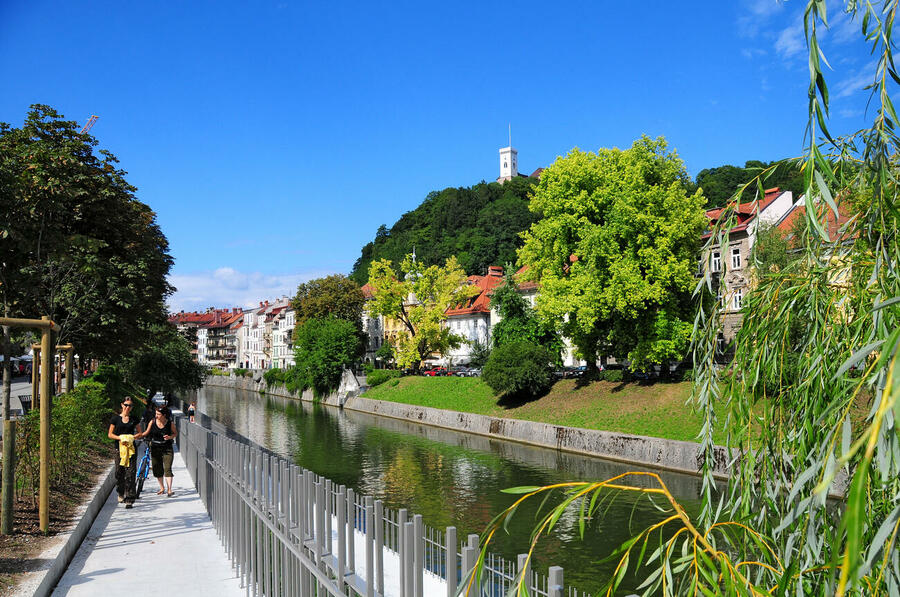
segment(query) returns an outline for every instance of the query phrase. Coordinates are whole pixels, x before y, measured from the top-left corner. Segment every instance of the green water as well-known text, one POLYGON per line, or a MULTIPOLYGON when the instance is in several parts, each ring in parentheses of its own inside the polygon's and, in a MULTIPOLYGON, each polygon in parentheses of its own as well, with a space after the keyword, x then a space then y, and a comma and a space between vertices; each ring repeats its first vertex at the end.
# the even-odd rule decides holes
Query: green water
MULTIPOLYGON (((576 455, 391 419, 246 392, 211 387, 202 389, 197 396, 198 410, 232 430, 292 460, 299 465, 384 502, 388 508, 408 508, 411 513, 422 514, 427 525, 441 529, 454 525, 462 541, 468 533, 480 533, 492 518, 513 502, 516 496, 500 493, 503 488, 578 480, 603 480, 630 470, 648 470, 595 458, 576 455)), ((645 498, 633 493, 619 492, 610 499, 611 505, 587 527, 584 540, 580 539, 576 512, 564 514, 549 537, 542 540, 536 551, 535 569, 545 575, 548 565, 563 566, 566 583, 595 594, 607 580, 616 564, 598 562, 634 534, 667 516, 645 498)), ((509 528, 509 534, 500 534, 492 543, 493 551, 514 562, 517 554, 526 552, 538 502, 521 506, 509 528)), ((698 508, 699 481, 692 476, 660 472, 665 483, 690 513, 698 508)), ((620 592, 641 584, 639 580, 628 578, 620 592)))

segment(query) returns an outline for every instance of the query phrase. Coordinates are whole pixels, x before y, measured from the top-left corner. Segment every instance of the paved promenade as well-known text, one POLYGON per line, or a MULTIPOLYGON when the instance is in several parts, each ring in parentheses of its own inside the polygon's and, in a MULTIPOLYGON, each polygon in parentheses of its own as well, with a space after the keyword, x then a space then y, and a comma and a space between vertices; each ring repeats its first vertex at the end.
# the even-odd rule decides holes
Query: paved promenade
POLYGON ((123 504, 117 503, 117 493, 113 491, 53 594, 74 596, 148 594, 228 597, 245 595, 213 528, 207 513, 192 483, 180 454, 176 452, 173 464, 174 482, 174 497, 155 496, 158 486, 152 475, 146 481, 143 494, 132 509, 125 509, 123 504))

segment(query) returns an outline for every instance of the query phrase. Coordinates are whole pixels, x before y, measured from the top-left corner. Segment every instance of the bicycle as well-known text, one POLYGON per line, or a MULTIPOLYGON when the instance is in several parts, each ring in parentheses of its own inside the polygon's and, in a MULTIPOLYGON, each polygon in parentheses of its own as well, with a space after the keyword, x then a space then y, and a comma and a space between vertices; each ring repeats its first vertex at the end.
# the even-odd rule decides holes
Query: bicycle
POLYGON ((150 472, 151 466, 150 447, 148 442, 141 442, 145 444, 145 448, 144 453, 139 463, 136 475, 136 499, 139 499, 145 481, 148 477, 150 472))

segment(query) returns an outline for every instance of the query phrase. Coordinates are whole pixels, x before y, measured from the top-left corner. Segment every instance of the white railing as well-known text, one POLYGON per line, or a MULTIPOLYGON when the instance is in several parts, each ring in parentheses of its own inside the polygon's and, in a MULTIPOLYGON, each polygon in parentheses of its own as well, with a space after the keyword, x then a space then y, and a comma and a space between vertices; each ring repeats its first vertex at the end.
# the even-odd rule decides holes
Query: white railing
MULTIPOLYGON (((448 527, 444 532, 424 526, 421 515, 410 515, 406 508, 395 511, 384 508, 381 500, 356 495, 353 489, 338 485, 243 438, 239 442, 179 417, 179 447, 190 474, 229 557, 249 594, 269 597, 329 595, 374 597, 379 596, 417 597, 440 594, 454 597, 462 580, 467 579, 477 559, 479 535, 469 535, 463 545, 458 542, 455 527, 448 527)), ((482 574, 481 596, 502 597, 523 572, 524 554, 514 564, 494 554, 487 554, 482 574)), ((551 567, 547 578, 526 569, 529 595, 543 597, 591 597, 572 587, 564 588, 562 567, 551 567)))

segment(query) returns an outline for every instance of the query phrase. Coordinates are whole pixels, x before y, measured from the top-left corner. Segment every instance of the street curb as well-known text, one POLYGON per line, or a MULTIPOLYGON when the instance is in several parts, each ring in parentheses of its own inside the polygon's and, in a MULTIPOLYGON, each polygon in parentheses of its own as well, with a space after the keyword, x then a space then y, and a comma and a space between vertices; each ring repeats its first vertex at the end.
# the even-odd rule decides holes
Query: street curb
POLYGON ((75 515, 81 517, 74 529, 56 536, 58 540, 40 555, 41 559, 52 560, 48 567, 34 572, 16 587, 15 596, 27 596, 44 597, 50 595, 66 571, 70 562, 77 552, 115 485, 115 463, 113 462, 108 468, 105 478, 97 486, 94 494, 83 503, 75 515), (39 583, 36 589, 30 589, 39 583))

